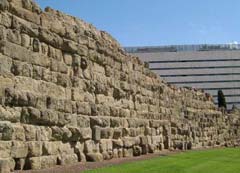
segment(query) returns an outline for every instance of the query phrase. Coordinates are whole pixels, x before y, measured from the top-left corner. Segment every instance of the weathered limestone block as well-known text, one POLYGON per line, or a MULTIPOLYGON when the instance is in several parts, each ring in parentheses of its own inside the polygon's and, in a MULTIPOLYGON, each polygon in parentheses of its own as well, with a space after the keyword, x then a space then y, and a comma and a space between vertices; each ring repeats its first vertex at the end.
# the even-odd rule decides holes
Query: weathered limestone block
POLYGON ((106 152, 112 151, 113 147, 113 144, 111 139, 101 139, 100 142, 100 146, 99 144, 100 150, 101 153, 106 152))
POLYGON ((120 109, 119 113, 119 117, 130 117, 130 110, 126 109, 120 109))
POLYGON ((124 145, 123 141, 120 139, 116 140, 112 140, 113 144, 113 148, 122 148, 124 145))
POLYGON ((123 140, 124 147, 129 148, 136 144, 136 138, 129 137, 125 137, 121 140, 123 140))
POLYGON ((61 128, 56 126, 54 126, 51 128, 52 132, 52 139, 56 141, 60 140, 61 141, 70 141, 71 137, 72 137, 72 133, 69 129, 65 127, 61 128))
POLYGON ((52 126, 50 125, 56 125, 56 124, 58 121, 58 116, 57 112, 50 110, 43 110, 42 112, 41 110, 40 120, 40 124, 52 126))
POLYGON ((58 121, 57 125, 60 126, 65 126, 66 124, 66 126, 71 124, 72 114, 58 112, 58 119, 57 117, 58 121))
POLYGON ((47 29, 48 29, 56 33, 57 34, 61 35, 61 36, 65 35, 66 30, 65 29, 64 25, 62 24, 64 23, 56 19, 58 18, 56 17, 53 15, 52 14, 54 13, 43 13, 42 15, 41 13, 42 26, 47 29))
POLYGON ((18 124, 14 124, 13 127, 13 131, 12 140, 25 141, 25 131, 23 127, 24 126, 22 126, 18 124))
MULTIPOLYGON (((7 78, 0 76, 1 83, 0 88, 0 102, 2 105, 4 101, 5 103, 5 92, 6 88, 10 88, 13 87, 14 83, 13 85, 13 80, 9 78, 7 78)), ((0 65, 1 67, 1 62, 0 65)))
POLYGON ((137 119, 127 119, 128 121, 129 127, 131 128, 144 127, 148 127, 149 126, 149 122, 145 120, 137 119))
POLYGON ((90 126, 90 118, 86 116, 77 116, 77 126, 81 128, 89 128, 90 126))
POLYGON ((153 128, 158 128, 164 126, 168 126, 169 124, 169 122, 164 120, 154 120, 150 121, 150 126, 153 128))
POLYGON ((38 27, 39 26, 35 24, 22 19, 14 15, 13 14, 12 21, 12 25, 11 25, 13 28, 18 30, 22 32, 20 33, 24 33, 27 34, 32 37, 37 37, 39 34, 38 27))
POLYGON ((127 119, 117 118, 111 118, 110 121, 111 124, 109 125, 113 128, 120 127, 126 128, 130 126, 129 125, 127 119))
POLYGON ((97 143, 91 140, 87 140, 89 141, 85 141, 84 145, 84 149, 85 151, 83 152, 88 153, 95 153, 99 152, 99 143, 97 143))
MULTIPOLYGON (((55 49, 54 47, 50 46, 48 46, 48 51, 47 49, 48 53, 47 55, 55 60, 51 62, 61 63, 62 65, 61 61, 63 60, 63 54, 61 50, 59 49, 55 49)), ((69 65, 71 65, 70 63, 69 65)), ((63 64, 62 66, 64 66, 63 64)))
POLYGON ((12 158, 8 158, 4 159, 0 158, 0 173, 9 173, 13 171, 14 171, 15 166, 15 162, 12 158))
POLYGON ((0 3, 0 10, 4 10, 2 11, 7 10, 9 9, 9 2, 6 0, 2 0, 0 3))
POLYGON ((122 129, 114 129, 113 135, 113 139, 120 139, 122 136, 122 129))
POLYGON ((21 113, 19 112, 21 112, 21 108, 13 107, 15 108, 6 107, 2 107, 0 104, 0 116, 1 114, 0 119, 2 121, 9 121, 14 123, 16 122, 20 122, 21 113))
MULTIPOLYGON (((0 24, 8 28, 10 28, 12 24, 12 19, 10 15, 6 13, 1 13, 0 16, 0 24)), ((1 2, 3 2, 2 0, 1 2)))
POLYGON ((13 61, 12 69, 11 69, 13 74, 16 75, 30 77, 34 76, 33 75, 33 66, 27 63, 19 61, 13 61))
POLYGON ((91 107, 89 103, 83 102, 77 102, 77 112, 78 114, 87 115, 91 115, 91 107))
POLYGON ((44 143, 43 141, 42 154, 45 155, 55 155, 59 154, 59 150, 61 143, 60 141, 52 141, 54 142, 45 141, 44 143))
POLYGON ((110 128, 102 128, 101 131, 101 138, 104 139, 112 139, 114 134, 114 129, 110 128))
POLYGON ((74 148, 72 147, 70 142, 68 143, 61 143, 60 147, 59 148, 59 153, 64 154, 74 154, 74 148))
POLYGON ((11 154, 11 150, 12 142, 10 141, 0 141, 0 154, 1 158, 9 158, 11 154))
POLYGON ((104 105, 99 104, 95 106, 97 107, 96 108, 95 115, 109 117, 110 115, 110 108, 108 104, 102 104, 104 105))
POLYGON ((42 156, 40 157, 33 157, 29 159, 30 164, 30 168, 34 170, 43 169, 55 166, 56 164, 57 166, 57 156, 42 156))
POLYGON ((31 40, 29 39, 31 39, 29 35, 22 33, 21 36, 21 46, 28 48, 30 47, 31 40))
POLYGON ((28 144, 28 152, 29 150, 28 155, 28 156, 33 157, 38 157, 42 155, 42 149, 43 147, 42 142, 38 141, 39 142, 30 142, 26 143, 28 144))
POLYGON ((123 151, 123 157, 133 157, 133 149, 131 148, 126 149, 128 148, 124 148, 123 151))
POLYGON ((49 141, 51 140, 53 135, 53 131, 52 128, 48 127, 41 127, 37 128, 37 133, 36 131, 37 137, 36 136, 37 140, 44 141, 49 141))
POLYGON ((12 142, 11 157, 16 158, 26 158, 26 157, 28 154, 28 146, 26 142, 14 141, 12 142))
POLYGON ((7 121, 0 121, 0 140, 8 141, 12 140, 13 133, 14 131, 13 127, 11 123, 7 121))
POLYGON ((11 42, 16 44, 21 45, 21 37, 20 32, 17 31, 7 30, 6 35, 6 39, 11 42))
POLYGON ((58 156, 58 162, 60 165, 64 165, 73 164, 78 162, 78 158, 76 154, 66 154, 58 156))
POLYGON ((71 54, 65 53, 63 56, 64 61, 68 66, 72 66, 73 60, 73 58, 71 54))
POLYGON ((29 125, 23 125, 25 135, 26 141, 35 141, 36 140, 37 130, 35 126, 29 125))
POLYGON ((78 161, 85 162, 86 162, 86 157, 84 153, 84 144, 79 142, 78 141, 74 147, 74 151, 76 154, 78 158, 78 161))
MULTIPOLYGON (((3 75, 7 76, 11 76, 12 60, 12 59, 6 56, 2 55, 0 55, 0 74, 3 75)), ((9 78, 8 80, 10 80, 9 78)))
POLYGON ((87 161, 98 162, 104 161, 103 160, 103 155, 99 153, 87 153, 86 156, 87 161))
POLYGON ((90 121, 91 127, 97 126, 104 127, 109 127, 110 125, 110 118, 104 117, 90 117, 90 121))

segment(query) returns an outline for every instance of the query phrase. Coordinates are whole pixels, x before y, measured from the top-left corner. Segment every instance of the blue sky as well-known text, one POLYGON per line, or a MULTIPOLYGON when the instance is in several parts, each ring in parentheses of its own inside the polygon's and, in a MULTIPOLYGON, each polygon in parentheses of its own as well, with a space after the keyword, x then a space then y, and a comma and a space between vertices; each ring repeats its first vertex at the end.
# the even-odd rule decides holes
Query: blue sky
POLYGON ((240 42, 240 0, 35 0, 43 9, 47 6, 63 11, 71 15, 76 16, 94 25, 99 29, 107 31, 112 35, 120 42, 122 46, 148 46, 167 45, 182 44, 229 43, 235 41, 240 42))

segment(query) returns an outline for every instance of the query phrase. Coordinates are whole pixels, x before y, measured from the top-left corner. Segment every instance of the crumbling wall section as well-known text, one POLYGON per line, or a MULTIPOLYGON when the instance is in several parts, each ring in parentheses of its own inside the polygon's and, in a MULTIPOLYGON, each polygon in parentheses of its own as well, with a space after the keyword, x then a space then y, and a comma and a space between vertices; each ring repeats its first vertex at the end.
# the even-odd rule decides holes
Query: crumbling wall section
POLYGON ((210 96, 198 90, 182 88, 177 88, 164 82, 155 74, 148 69, 137 57, 133 57, 125 53, 118 43, 107 32, 99 31, 91 25, 79 19, 48 8, 43 12, 36 4, 29 0, 0 0, 0 172, 6 172, 25 169, 41 169, 59 165, 64 165, 78 162, 93 161, 100 161, 115 158, 138 156, 142 154, 152 153, 166 149, 171 150, 184 150, 198 148, 220 146, 230 146, 237 145, 239 134, 239 118, 236 114, 226 115, 216 109, 210 96))

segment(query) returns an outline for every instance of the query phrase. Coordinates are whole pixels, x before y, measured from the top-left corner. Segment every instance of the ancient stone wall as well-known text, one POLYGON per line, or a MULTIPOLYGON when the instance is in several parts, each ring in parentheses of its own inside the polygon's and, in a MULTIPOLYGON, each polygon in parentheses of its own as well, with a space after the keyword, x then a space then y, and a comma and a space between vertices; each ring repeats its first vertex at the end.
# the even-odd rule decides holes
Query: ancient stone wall
POLYGON ((182 150, 207 147, 222 146, 226 145, 230 146, 238 144, 239 130, 239 111, 226 116, 216 109, 210 96, 200 91, 172 86, 164 82, 155 74, 148 69, 146 64, 142 63, 138 58, 126 54, 115 40, 105 32, 99 30, 79 19, 48 8, 43 12, 36 4, 29 0, 0 0, 0 172, 7 172, 24 169, 41 169, 55 166, 87 161, 101 161, 105 159, 138 156, 142 154, 152 153, 166 149, 171 150, 182 150))

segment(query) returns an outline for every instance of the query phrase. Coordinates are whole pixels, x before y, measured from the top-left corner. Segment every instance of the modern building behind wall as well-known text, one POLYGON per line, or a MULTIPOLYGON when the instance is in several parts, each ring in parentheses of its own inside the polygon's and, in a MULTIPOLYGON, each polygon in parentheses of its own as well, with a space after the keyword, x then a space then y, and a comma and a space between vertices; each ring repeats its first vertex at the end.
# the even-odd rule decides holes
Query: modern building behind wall
POLYGON ((233 105, 240 107, 240 45, 236 44, 228 44, 224 45, 192 45, 172 46, 150 47, 131 47, 125 48, 126 51, 141 58, 144 61, 149 63, 149 68, 158 74, 169 83, 174 84, 178 86, 185 87, 192 87, 202 89, 206 92, 210 93, 214 98, 215 103, 217 104, 217 96, 218 90, 222 90, 225 95, 227 103, 228 109, 231 109, 233 105))

